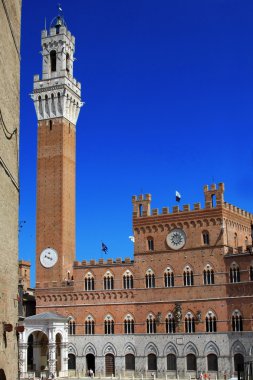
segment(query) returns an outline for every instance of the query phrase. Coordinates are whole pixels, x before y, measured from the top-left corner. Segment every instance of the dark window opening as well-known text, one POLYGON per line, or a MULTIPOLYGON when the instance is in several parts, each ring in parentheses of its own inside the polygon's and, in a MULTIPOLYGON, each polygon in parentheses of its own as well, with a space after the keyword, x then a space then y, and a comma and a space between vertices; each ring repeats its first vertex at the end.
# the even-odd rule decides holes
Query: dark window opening
POLYGON ((66 55, 66 71, 69 72, 70 70, 70 58, 68 52, 66 55))
POLYGON ((148 241, 148 249, 149 251, 153 251, 154 249, 154 242, 153 238, 149 238, 148 241))
POLYGON ((149 354, 148 357, 148 370, 157 370, 157 359, 156 355, 152 354, 149 354))
POLYGON ((168 354, 167 357, 167 370, 176 371, 177 368, 176 363, 176 356, 173 354, 168 354))
POLYGON ((253 267, 251 264, 250 269, 250 281, 253 281, 253 267))
POLYGON ((68 369, 71 370, 75 370, 76 368, 76 358, 74 354, 68 354, 68 369))
POLYGON ((55 72, 56 70, 56 51, 54 50, 53 49, 50 53, 50 58, 51 68, 51 72, 55 72))
POLYGON ((143 205, 141 204, 139 204, 139 216, 142 216, 143 209, 143 205))
POLYGON ((125 357, 125 369, 127 370, 134 371, 135 369, 135 356, 132 354, 127 354, 125 357))
POLYGON ((203 235, 203 244, 205 245, 209 245, 209 233, 207 232, 203 232, 202 237, 203 235))
POLYGON ((209 371, 218 371, 218 360, 216 355, 214 354, 209 354, 207 357, 208 372, 209 371))
POLYGON ((187 357, 187 370, 190 371, 196 371, 196 358, 194 354, 188 354, 187 357))

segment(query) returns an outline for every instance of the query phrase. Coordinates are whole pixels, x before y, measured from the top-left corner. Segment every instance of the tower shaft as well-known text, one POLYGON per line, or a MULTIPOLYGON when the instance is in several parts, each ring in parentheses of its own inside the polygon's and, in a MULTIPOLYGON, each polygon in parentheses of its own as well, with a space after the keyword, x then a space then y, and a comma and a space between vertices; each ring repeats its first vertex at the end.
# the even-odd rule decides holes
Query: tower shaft
POLYGON ((37 173, 37 203, 36 226, 36 283, 59 282, 67 279, 71 279, 73 263, 75 259, 75 202, 76 138, 76 123, 81 105, 81 85, 73 77, 74 48, 75 39, 67 29, 63 19, 58 15, 56 24, 50 30, 49 34, 45 29, 42 33, 42 79, 38 75, 34 75, 34 88, 32 96, 35 106, 38 122, 37 173))

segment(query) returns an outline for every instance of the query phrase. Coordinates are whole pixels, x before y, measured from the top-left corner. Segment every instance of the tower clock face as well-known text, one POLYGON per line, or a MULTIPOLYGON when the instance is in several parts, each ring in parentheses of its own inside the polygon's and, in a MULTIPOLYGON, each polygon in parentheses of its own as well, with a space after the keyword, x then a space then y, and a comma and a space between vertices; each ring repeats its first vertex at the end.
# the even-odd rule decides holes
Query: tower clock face
POLYGON ((47 268, 51 268, 52 267, 57 263, 58 259, 58 255, 56 250, 52 248, 49 247, 45 249, 41 252, 40 259, 40 261, 43 267, 47 268))
POLYGON ((174 229, 168 233, 166 240, 168 245, 171 249, 177 250, 182 249, 186 242, 186 237, 185 232, 181 229, 174 229))

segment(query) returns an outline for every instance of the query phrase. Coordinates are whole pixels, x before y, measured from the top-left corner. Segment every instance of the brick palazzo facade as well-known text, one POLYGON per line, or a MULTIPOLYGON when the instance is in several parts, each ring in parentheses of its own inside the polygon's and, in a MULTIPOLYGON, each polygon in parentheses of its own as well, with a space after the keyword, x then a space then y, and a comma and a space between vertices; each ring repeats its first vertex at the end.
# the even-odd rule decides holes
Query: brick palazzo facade
POLYGON ((243 364, 251 359, 253 344, 252 335, 253 297, 252 215, 224 201, 224 183, 204 187, 205 204, 203 209, 198 202, 192 208, 188 205, 175 206, 170 212, 166 206, 160 211, 151 208, 151 194, 133 196, 134 261, 130 259, 74 261, 75 253, 75 128, 80 106, 80 85, 73 77, 74 38, 67 29, 62 18, 58 17, 56 25, 51 30, 42 32, 43 77, 35 76, 33 97, 38 119, 37 232, 36 291, 37 313, 54 312, 69 318, 69 368, 81 372, 92 369, 97 376, 126 375, 163 376, 178 377, 196 376, 197 371, 208 371, 212 377, 225 377, 243 368, 243 364))

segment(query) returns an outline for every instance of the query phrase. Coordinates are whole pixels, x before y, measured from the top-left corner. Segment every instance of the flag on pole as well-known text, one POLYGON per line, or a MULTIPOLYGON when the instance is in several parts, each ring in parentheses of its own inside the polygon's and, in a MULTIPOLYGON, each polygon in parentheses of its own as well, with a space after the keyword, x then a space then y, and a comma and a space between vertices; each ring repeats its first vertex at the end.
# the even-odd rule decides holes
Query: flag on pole
POLYGON ((62 8, 60 3, 58 3, 58 9, 61 13, 62 12, 62 8))
POLYGON ((180 202, 181 198, 181 194, 177 191, 175 193, 177 203, 178 202, 180 202))
POLYGON ((108 247, 102 242, 101 250, 106 254, 108 250, 108 247))

